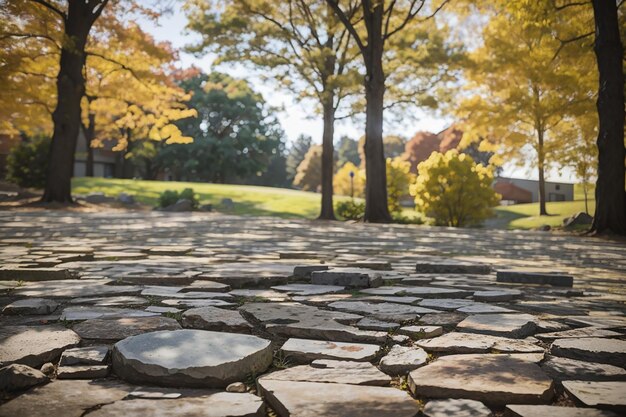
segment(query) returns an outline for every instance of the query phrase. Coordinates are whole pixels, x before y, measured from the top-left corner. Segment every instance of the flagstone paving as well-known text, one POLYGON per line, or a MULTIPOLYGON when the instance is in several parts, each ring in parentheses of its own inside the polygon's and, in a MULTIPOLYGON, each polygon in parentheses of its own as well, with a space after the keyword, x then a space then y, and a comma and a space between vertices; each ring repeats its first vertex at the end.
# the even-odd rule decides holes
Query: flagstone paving
POLYGON ((210 213, 29 211, 0 213, 0 416, 86 417, 163 415, 174 416, 395 416, 546 416, 612 416, 626 411, 626 246, 623 242, 548 233, 318 222, 232 216, 210 213))

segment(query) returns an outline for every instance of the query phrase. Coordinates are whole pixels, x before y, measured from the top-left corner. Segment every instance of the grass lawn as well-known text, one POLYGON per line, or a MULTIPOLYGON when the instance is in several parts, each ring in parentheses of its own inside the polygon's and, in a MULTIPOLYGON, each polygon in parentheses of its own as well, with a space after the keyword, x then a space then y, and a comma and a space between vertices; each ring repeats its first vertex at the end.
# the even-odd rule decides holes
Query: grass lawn
POLYGON ((72 183, 73 194, 88 194, 94 192, 102 192, 107 195, 115 197, 121 192, 135 195, 137 201, 152 206, 157 205, 159 195, 166 190, 172 190, 181 191, 185 188, 192 188, 198 196, 201 204, 211 203, 218 211, 221 200, 225 198, 231 198, 235 204, 232 213, 243 215, 267 215, 288 218, 315 218, 319 213, 321 194, 287 189, 256 186, 182 182, 133 180, 94 178, 73 178, 72 183))
MULTIPOLYGON (((546 208, 550 216, 539 216, 539 203, 520 204, 509 206, 500 206, 496 208, 498 225, 510 229, 530 229, 544 225, 557 226, 562 225, 563 219, 581 211, 585 211, 584 199, 566 202, 548 202, 546 208)), ((589 199, 589 211, 592 215, 595 210, 595 200, 589 199)))
MULTIPOLYGON (((150 206, 156 206, 160 194, 167 189, 181 191, 185 188, 192 188, 199 196, 201 204, 211 203, 219 211, 227 211, 220 208, 220 203, 223 198, 231 198, 235 203, 232 213, 242 215, 264 215, 288 218, 315 218, 319 214, 320 194, 289 189, 255 186, 182 182, 133 180, 94 178, 74 178, 72 184, 74 194, 88 194, 94 192, 102 192, 107 195, 116 197, 121 191, 135 195, 136 200, 150 206)), ((584 200, 548 203, 547 209, 551 216, 538 216, 538 203, 496 207, 497 218, 489 222, 490 227, 510 229, 530 229, 546 224, 552 226, 561 225, 564 218, 580 211, 584 211, 584 200)), ((412 209, 404 209, 403 214, 410 217, 419 215, 412 209)), ((590 199, 589 209, 592 214, 596 203, 590 199)), ((335 196, 336 201, 350 198, 335 196)))

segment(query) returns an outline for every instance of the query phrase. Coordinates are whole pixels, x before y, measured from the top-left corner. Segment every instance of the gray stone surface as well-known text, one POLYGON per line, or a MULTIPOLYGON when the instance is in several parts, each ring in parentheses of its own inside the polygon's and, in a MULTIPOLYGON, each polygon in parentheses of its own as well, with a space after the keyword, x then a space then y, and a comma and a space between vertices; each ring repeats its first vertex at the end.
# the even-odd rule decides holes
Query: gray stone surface
POLYGON ((371 303, 360 301, 338 301, 328 304, 328 307, 335 309, 354 313, 370 315, 378 319, 384 320, 399 321, 416 319, 418 315, 436 312, 436 310, 421 307, 402 304, 388 303, 371 303))
POLYGON ((161 330, 177 330, 181 328, 179 324, 175 319, 160 316, 156 317, 145 317, 131 318, 109 319, 99 319, 87 320, 76 325, 72 328, 81 338, 86 339, 108 341, 115 341, 123 339, 127 337, 149 332, 161 330))
POLYGON ((0 392, 9 392, 22 390, 48 382, 49 378, 45 374, 38 370, 22 364, 13 364, 0 368, 0 392))
POLYGON ((416 263, 416 273, 442 274, 489 274, 491 271, 491 266, 489 265, 465 262, 446 259, 442 259, 431 262, 420 262, 416 263))
POLYGON ((317 271, 324 271, 328 269, 328 265, 299 265, 294 268, 293 273, 294 277, 301 278, 310 278, 312 272, 317 271))
POLYGON ((65 349, 76 346, 80 343, 80 337, 73 331, 64 327, 48 325, 49 326, 35 326, 31 327, 23 326, 12 326, 0 327, 0 366, 13 363, 19 363, 38 368, 45 363, 55 361, 65 349))
POLYGON ((388 386, 392 379, 380 371, 374 366, 367 362, 362 362, 331 360, 318 359, 313 361, 310 365, 301 365, 288 368, 279 371, 264 375, 264 379, 288 381, 295 381, 350 384, 355 385, 363 385, 388 386))
POLYGON ((219 331, 244 332, 250 332, 251 326, 241 315, 238 310, 228 310, 215 307, 203 307, 188 310, 183 313, 182 320, 183 327, 188 328, 219 331))
POLYGON ((527 314, 480 314, 469 316, 457 325, 457 329, 466 332, 476 333, 517 338, 522 338, 535 334, 537 317, 527 314))
POLYGON ((584 405, 589 407, 604 408, 622 412, 626 412, 626 385, 626 381, 563 381, 562 383, 566 392, 584 405))
POLYGON ((377 287, 381 285, 383 281, 381 275, 372 271, 367 273, 367 270, 355 268, 335 268, 324 271, 315 271, 311 273, 311 284, 320 285, 329 285, 356 288, 360 288, 377 287))
POLYGON ((74 365, 102 365, 106 363, 109 356, 110 350, 109 346, 90 346, 86 347, 76 348, 65 350, 61 356, 59 364, 63 366, 74 365))
POLYGON ((552 380, 534 363, 505 355, 476 354, 443 356, 425 366, 412 371, 409 375, 409 387, 415 395, 437 398, 460 398, 471 399, 499 406, 514 403, 542 404, 547 403, 552 399, 554 393, 552 380))
POLYGON ((15 417, 19 416, 36 417, 81 417, 89 410, 100 405, 119 401, 128 395, 133 388, 117 381, 103 380, 94 381, 82 380, 67 380, 65 381, 57 381, 35 388, 0 406, 0 417, 15 417))
POLYGON ((573 287, 573 276, 557 272, 553 273, 548 273, 540 271, 528 270, 497 270, 497 282, 532 284, 547 285, 565 287, 573 287))
POLYGON ((77 273, 66 268, 14 268, 5 265, 0 267, 0 281, 6 281, 10 280, 19 281, 43 281, 62 280, 75 279, 79 278, 77 273))
POLYGON ((280 417, 296 416, 303 417, 414 417, 419 410, 417 403, 405 392, 395 388, 309 382, 280 381, 260 378, 257 384, 261 392, 267 401, 280 417))
POLYGON ((15 301, 5 306, 2 310, 2 314, 7 315, 44 315, 53 313, 59 305, 56 301, 39 298, 29 298, 15 301))
POLYGON ((399 329, 400 325, 396 323, 382 321, 366 317, 357 322, 356 325, 359 329, 368 330, 381 331, 385 331, 385 332, 394 330, 399 329))
POLYGON ((79 307, 68 307, 64 309, 61 315, 61 319, 71 321, 94 319, 103 318, 108 318, 112 319, 116 318, 147 317, 158 316, 158 314, 140 310, 104 307, 87 307, 81 306, 79 307))
POLYGON ((483 403, 474 400, 460 399, 448 399, 444 400, 432 400, 427 403, 423 411, 424 417, 489 417, 493 416, 490 409, 486 407, 483 403))
POLYGON ((134 383, 147 383, 168 386, 225 387, 229 384, 243 379, 251 373, 256 374, 265 371, 272 361, 272 349, 269 341, 256 336, 186 329, 173 331, 160 331, 129 337, 115 344, 113 352, 113 368, 115 373, 122 378, 134 383))
POLYGON ((613 337, 618 337, 623 336, 623 334, 610 330, 601 328, 590 327, 584 328, 574 329, 556 332, 545 333, 537 334, 537 338, 544 340, 549 340, 569 338, 579 338, 592 337, 596 338, 613 337))
POLYGON ((88 417, 116 417, 120 416, 131 417, 168 417, 172 416, 193 417, 261 417, 265 414, 262 399, 252 394, 242 393, 216 392, 209 392, 202 394, 187 396, 177 399, 135 399, 115 402, 111 404, 107 404, 88 414, 88 417))
POLYGON ((620 367, 604 364, 582 361, 573 359, 550 356, 541 364, 542 369, 550 376, 557 381, 570 380, 611 381, 626 380, 626 370, 620 367))
POLYGON ((510 301, 521 297, 523 293, 519 290, 513 289, 504 289, 500 290, 476 291, 473 295, 473 299, 477 301, 484 302, 497 302, 510 301))
POLYGON ((507 417, 590 417, 618 417, 618 415, 610 411, 585 408, 561 407, 557 406, 535 405, 507 405, 505 415, 507 417))
POLYGON ((428 358, 428 354, 422 349, 418 347, 407 347, 398 345, 394 345, 384 357, 380 361, 379 366, 382 371, 390 375, 403 375, 425 364, 428 358))
POLYGON ((286 337, 294 337, 313 338, 325 340, 371 342, 384 342, 387 338, 387 332, 360 330, 344 323, 356 323, 362 316, 345 312, 325 310, 297 303, 250 303, 242 306, 240 310, 251 315, 262 323, 270 333, 286 337))
POLYGON ((354 361, 369 361, 375 357, 380 348, 379 346, 370 344, 326 341, 290 338, 282 345, 281 350, 287 359, 297 362, 308 362, 319 359, 353 360, 354 361))
POLYGON ((614 339, 594 338, 571 338, 569 339, 557 339, 552 344, 550 350, 553 355, 558 356, 587 361, 609 364, 621 367, 626 369, 626 341, 614 339))
POLYGON ((474 292, 462 289, 455 289, 436 287, 406 287, 404 293, 408 295, 413 295, 422 298, 442 298, 446 299, 451 298, 464 298, 472 295, 474 292))
POLYGON ((73 366, 59 366, 57 370, 57 379, 91 379, 104 378, 108 376, 110 372, 110 365, 75 365, 73 366))
POLYGON ((345 287, 341 286, 327 285, 299 284, 288 284, 284 285, 270 287, 274 290, 294 295, 315 295, 333 293, 345 290, 345 287))
POLYGON ((226 284, 207 280, 197 280, 194 281, 186 287, 182 288, 180 292, 226 292, 230 290, 230 286, 226 284))
POLYGON ((421 317, 419 321, 420 324, 436 326, 453 327, 465 319, 467 315, 460 313, 441 313, 437 314, 427 314, 421 317))
POLYGON ((512 339, 489 335, 455 332, 450 332, 438 337, 416 341, 415 344, 430 352, 461 353, 486 353, 491 351, 504 352, 516 352, 525 353, 544 352, 543 347, 537 345, 537 340, 526 340, 512 339))
POLYGON ((439 336, 443 334, 443 328, 439 326, 426 326, 415 325, 411 326, 405 326, 400 328, 397 333, 402 335, 406 335, 414 339, 423 339, 435 337, 439 336))
POLYGON ((475 304, 475 302, 471 300, 465 299, 448 299, 443 298, 439 299, 425 299, 417 304, 423 307, 439 310, 452 311, 456 310, 459 308, 475 304))

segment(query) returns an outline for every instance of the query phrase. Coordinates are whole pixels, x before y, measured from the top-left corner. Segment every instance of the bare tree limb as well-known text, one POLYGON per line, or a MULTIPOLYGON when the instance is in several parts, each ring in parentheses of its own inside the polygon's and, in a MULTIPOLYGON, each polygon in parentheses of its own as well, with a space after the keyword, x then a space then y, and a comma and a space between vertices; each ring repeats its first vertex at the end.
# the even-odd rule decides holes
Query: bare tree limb
POLYGON ((326 0, 338 17, 352 36, 362 53, 365 54, 366 49, 364 44, 353 24, 343 11, 338 4, 338 0, 326 0))
POLYGON ((29 0, 33 2, 41 5, 53 12, 55 13, 62 18, 64 22, 66 21, 67 17, 66 13, 61 10, 54 5, 44 0, 29 0))

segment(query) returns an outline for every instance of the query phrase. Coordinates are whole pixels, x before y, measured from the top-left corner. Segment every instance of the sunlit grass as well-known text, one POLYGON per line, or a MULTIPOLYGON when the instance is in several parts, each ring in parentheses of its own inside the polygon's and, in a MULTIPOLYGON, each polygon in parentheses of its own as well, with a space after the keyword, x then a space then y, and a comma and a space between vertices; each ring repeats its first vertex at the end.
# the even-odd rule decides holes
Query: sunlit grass
MULTIPOLYGON (((506 220, 506 228, 511 229, 532 229, 544 225, 548 225, 552 227, 562 225, 563 219, 581 211, 585 211, 585 205, 583 200, 565 202, 547 202, 547 208, 548 216, 539 216, 539 203, 522 204, 507 206, 502 206, 495 208, 499 218, 506 220)), ((595 208, 595 200, 589 199, 589 212, 593 215, 595 208)))

